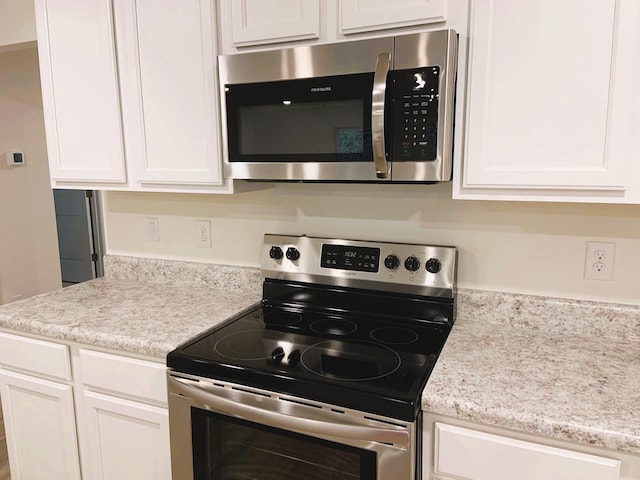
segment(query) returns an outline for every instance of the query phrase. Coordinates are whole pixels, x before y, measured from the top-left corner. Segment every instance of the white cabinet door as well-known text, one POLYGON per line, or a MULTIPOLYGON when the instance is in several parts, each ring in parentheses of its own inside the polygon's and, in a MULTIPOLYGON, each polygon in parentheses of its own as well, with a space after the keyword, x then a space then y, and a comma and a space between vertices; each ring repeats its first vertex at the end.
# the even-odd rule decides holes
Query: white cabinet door
POLYGON ((80 479, 80 471, 76 435, 72 387, 0 369, 0 396, 3 408, 11 475, 12 480, 31 479, 64 480, 80 479))
POLYGON ((35 0, 36 23, 48 154, 51 178, 54 186, 64 186, 101 184, 125 184, 126 177, 114 39, 113 34, 113 18, 110 0, 35 0))
POLYGON ((152 406, 87 391, 83 397, 88 418, 89 446, 91 461, 91 478, 95 480, 120 480, 125 479, 148 480, 171 480, 168 413, 167 409, 152 406))
POLYGON ((125 123, 127 155, 134 186, 157 185, 190 185, 195 186, 220 185, 222 181, 219 145, 217 96, 215 67, 216 41, 213 2, 206 0, 115 0, 117 38, 119 45, 119 63, 123 101, 123 119, 125 123))
POLYGON ((622 198, 628 183, 627 175, 632 156, 631 139, 633 135, 634 107, 640 68, 638 49, 640 22, 638 2, 634 0, 525 0, 514 2, 488 0, 471 3, 465 161, 461 173, 461 189, 453 194, 459 198, 473 198, 473 194, 484 194, 489 198, 520 191, 523 196, 528 194, 527 189, 568 191, 578 196, 592 193, 622 198))
POLYGON ((320 35, 320 0, 222 0, 220 4, 221 14, 221 24, 224 34, 226 51, 233 47, 269 44, 279 42, 307 39, 317 39, 320 35))
POLYGON ((446 21, 447 0, 340 0, 340 33, 344 34, 426 24, 446 21))

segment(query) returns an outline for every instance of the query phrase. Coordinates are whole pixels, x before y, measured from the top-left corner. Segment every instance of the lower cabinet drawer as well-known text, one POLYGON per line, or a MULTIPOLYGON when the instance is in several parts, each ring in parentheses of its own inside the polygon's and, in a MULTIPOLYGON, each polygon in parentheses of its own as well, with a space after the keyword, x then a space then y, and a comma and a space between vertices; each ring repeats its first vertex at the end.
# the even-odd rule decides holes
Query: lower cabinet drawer
POLYGON ((37 375, 51 377, 66 381, 71 380, 71 372, 69 351, 66 345, 0 332, 0 364, 10 368, 31 372, 37 375))
POLYGON ((440 423, 435 423, 434 473, 470 480, 558 480, 618 480, 620 476, 621 461, 518 440, 440 423))
POLYGON ((95 390, 132 398, 150 401, 154 403, 166 406, 167 402, 166 369, 164 364, 157 363, 85 349, 80 349, 80 363, 82 371, 82 383, 86 386, 95 390))

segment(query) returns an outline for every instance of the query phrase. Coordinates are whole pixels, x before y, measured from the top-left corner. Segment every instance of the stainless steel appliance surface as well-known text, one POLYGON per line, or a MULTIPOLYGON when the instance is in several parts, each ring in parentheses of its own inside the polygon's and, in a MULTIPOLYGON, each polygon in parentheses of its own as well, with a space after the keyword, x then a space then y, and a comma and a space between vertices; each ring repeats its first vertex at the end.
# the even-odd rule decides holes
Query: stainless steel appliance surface
POLYGON ((457 53, 457 35, 452 29, 399 36, 222 56, 218 61, 222 104, 223 146, 226 176, 236 179, 290 181, 369 182, 435 182, 451 180, 454 99, 457 53))
POLYGON ((363 480, 420 479, 421 394, 455 319, 456 249, 451 247, 292 236, 265 235, 262 254, 263 300, 258 307, 205 332, 174 350, 167 356, 173 479, 358 479, 363 480))

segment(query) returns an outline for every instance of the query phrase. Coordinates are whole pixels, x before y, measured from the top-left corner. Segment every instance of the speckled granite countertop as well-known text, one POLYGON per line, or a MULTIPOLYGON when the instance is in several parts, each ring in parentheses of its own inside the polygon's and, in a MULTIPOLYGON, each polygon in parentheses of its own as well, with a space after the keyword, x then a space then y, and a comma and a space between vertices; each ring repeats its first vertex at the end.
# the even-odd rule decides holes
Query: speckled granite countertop
POLYGON ((587 302, 574 302, 540 297, 518 296, 484 292, 460 292, 458 318, 424 391, 422 401, 423 410, 483 424, 640 455, 640 308, 587 302), (491 320, 477 312, 492 312, 491 320))
MULTIPOLYGON (((423 393, 423 410, 483 424, 640 455, 640 307, 603 304, 469 290, 458 292, 457 321, 423 393)), ((0 306, 0 328, 39 335, 163 359, 177 345, 211 327, 252 307, 261 297, 261 275, 259 269, 162 260, 107 256, 105 260, 106 277, 6 305, 0 306)))
POLYGON ((105 266, 107 273, 105 277, 12 303, 0 306, 0 328, 8 329, 163 359, 167 353, 183 342, 209 328, 252 307, 261 297, 261 277, 258 269, 121 257, 106 257, 105 266))

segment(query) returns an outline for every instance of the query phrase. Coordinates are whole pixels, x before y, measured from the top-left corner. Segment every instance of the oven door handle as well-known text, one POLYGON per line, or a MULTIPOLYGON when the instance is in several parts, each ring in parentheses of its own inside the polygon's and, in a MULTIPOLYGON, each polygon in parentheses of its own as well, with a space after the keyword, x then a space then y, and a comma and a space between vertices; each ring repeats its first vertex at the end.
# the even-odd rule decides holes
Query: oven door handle
POLYGON ((363 426, 297 417, 267 410, 220 397, 214 394, 201 386, 200 382, 182 378, 170 377, 172 383, 170 392, 193 398, 209 409, 235 417, 261 424, 272 425, 277 427, 294 431, 311 436, 325 435, 355 441, 370 441, 407 446, 410 442, 408 431, 399 426, 397 430, 390 428, 380 428, 363 426))
POLYGON ((384 121, 386 86, 386 79, 390 68, 391 54, 387 52, 382 52, 377 56, 376 67, 374 77, 372 95, 372 112, 371 119, 373 160, 377 178, 385 179, 389 177, 389 164, 386 159, 384 133, 384 121))

